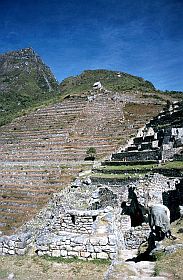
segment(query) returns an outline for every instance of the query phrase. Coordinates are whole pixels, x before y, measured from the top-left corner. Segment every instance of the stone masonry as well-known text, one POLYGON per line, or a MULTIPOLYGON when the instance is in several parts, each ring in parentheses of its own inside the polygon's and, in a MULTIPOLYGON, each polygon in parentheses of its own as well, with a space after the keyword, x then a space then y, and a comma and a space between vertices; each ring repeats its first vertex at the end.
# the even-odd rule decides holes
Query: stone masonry
MULTIPOLYGON (((45 255, 56 257, 63 257, 67 258, 76 257, 87 260, 94 259, 115 259, 119 251, 125 249, 137 249, 142 242, 146 241, 150 233, 150 229, 147 221, 140 222, 138 225, 133 226, 133 216, 130 214, 123 214, 121 203, 131 199, 131 190, 135 200, 136 206, 141 209, 149 204, 157 204, 161 203, 170 206, 172 201, 177 203, 176 208, 180 207, 183 201, 182 190, 182 172, 175 173, 175 176, 169 176, 158 173, 158 167, 153 170, 146 168, 147 172, 143 175, 132 178, 128 182, 121 177, 117 177, 120 170, 126 174, 132 170, 131 166, 136 165, 146 166, 150 163, 159 164, 163 161, 168 160, 168 158, 162 158, 162 152, 166 150, 163 145, 167 145, 171 151, 171 158, 173 159, 174 153, 181 147, 182 135, 182 129, 177 130, 165 128, 162 135, 155 127, 152 130, 148 125, 140 131, 135 139, 124 150, 112 155, 110 164, 114 163, 113 167, 109 175, 110 181, 107 181, 107 172, 104 177, 96 175, 97 180, 93 180, 92 175, 91 178, 78 179, 76 183, 55 195, 45 208, 32 220, 24 225, 17 234, 8 237, 4 236, 0 238, 0 255, 23 255, 32 247, 34 253, 40 256, 45 255), (128 169, 122 168, 116 173, 112 173, 115 168, 115 164, 124 166, 128 169), (158 140, 158 144, 153 146, 149 144, 158 140), (152 153, 152 157, 148 158, 149 148, 152 153), (173 137, 173 143, 168 144, 173 137), (159 159, 157 160, 157 150, 159 159)), ((162 128, 161 119, 166 120, 169 125, 170 119, 166 117, 168 113, 163 112, 158 121, 162 128)), ((169 207, 172 217, 174 217, 173 208, 169 207)), ((153 120, 149 123, 154 126, 155 120, 153 120)), ((134 206, 130 203, 129 210, 134 206)), ((135 169, 136 175, 138 175, 138 169, 135 169)), ((106 166, 110 165, 108 160, 106 166)), ((102 163, 101 167, 106 163, 102 163)))

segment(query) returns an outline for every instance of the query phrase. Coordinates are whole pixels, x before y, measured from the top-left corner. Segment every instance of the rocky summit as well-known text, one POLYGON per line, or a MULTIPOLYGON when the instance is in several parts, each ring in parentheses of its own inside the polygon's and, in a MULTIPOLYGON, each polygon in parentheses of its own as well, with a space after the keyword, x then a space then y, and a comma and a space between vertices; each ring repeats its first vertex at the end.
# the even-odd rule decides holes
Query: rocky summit
POLYGON ((35 84, 35 90, 50 91, 56 90, 58 88, 58 84, 49 67, 44 64, 42 60, 35 52, 32 48, 26 48, 24 49, 10 52, 0 55, 0 91, 6 92, 13 91, 13 85, 14 87, 14 91, 22 92, 24 90, 28 87, 31 86, 31 82, 35 84), (24 88, 22 87, 24 82, 24 88))
POLYGON ((17 115, 17 113, 24 109, 30 108, 31 107, 42 101, 49 99, 54 96, 55 92, 58 91, 58 83, 55 78, 48 66, 45 65, 42 60, 35 52, 32 48, 28 48, 20 50, 10 52, 0 55, 0 123, 2 124, 8 121, 8 115, 10 120, 17 115))

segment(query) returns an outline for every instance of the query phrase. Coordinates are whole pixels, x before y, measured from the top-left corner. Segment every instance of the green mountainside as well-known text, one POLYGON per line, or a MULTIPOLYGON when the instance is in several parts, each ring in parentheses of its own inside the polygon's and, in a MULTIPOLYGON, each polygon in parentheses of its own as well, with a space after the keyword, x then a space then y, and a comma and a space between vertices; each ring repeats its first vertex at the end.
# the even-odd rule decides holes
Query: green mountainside
POLYGON ((114 71, 104 70, 87 70, 75 77, 70 77, 64 80, 60 85, 61 91, 68 94, 91 90, 92 87, 95 82, 100 81, 105 88, 109 90, 116 91, 133 90, 137 90, 147 92, 151 92, 156 90, 152 83, 143 79, 126 73, 114 71))
POLYGON ((0 126, 10 122, 14 119, 19 116, 25 115, 29 112, 40 106, 45 106, 51 103, 59 102, 67 96, 81 96, 84 92, 86 96, 90 90, 91 91, 94 83, 100 81, 105 89, 109 91, 120 92, 142 92, 145 98, 149 98, 151 93, 158 99, 163 100, 174 98, 178 99, 182 99, 183 94, 179 92, 163 92, 156 90, 152 83, 141 78, 122 72, 103 70, 87 70, 75 77, 68 77, 59 84, 52 73, 49 67, 44 64, 40 57, 36 54, 32 48, 26 48, 16 51, 10 52, 0 55, 0 126))
POLYGON ((26 113, 26 110, 54 97, 59 90, 58 83, 52 73, 50 69, 46 66, 38 55, 30 48, 26 48, 18 51, 14 51, 10 52, 0 55, 0 126, 10 121, 17 116, 21 115, 23 112, 26 113))

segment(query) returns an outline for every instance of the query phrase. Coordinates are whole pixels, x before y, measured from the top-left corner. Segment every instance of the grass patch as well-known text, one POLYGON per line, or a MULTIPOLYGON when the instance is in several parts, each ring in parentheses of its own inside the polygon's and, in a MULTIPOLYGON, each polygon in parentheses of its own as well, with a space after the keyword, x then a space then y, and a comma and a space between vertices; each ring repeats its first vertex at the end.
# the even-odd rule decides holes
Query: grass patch
POLYGON ((127 166, 123 165, 115 166, 105 166, 99 169, 101 170, 114 171, 112 170, 122 171, 135 170, 133 171, 138 170, 144 170, 156 168, 159 165, 155 165, 151 164, 152 165, 137 165, 127 166))
POLYGON ((168 162, 162 165, 161 168, 168 169, 183 169, 183 161, 171 161, 173 162, 168 162))
POLYGON ((110 90, 116 91, 131 90, 137 90, 150 92, 155 91, 153 84, 139 77, 135 76, 125 73, 121 72, 119 77, 117 74, 117 71, 112 71, 100 69, 98 70, 87 70, 83 72, 79 75, 75 77, 70 77, 62 81, 60 85, 61 91, 67 94, 75 94, 83 92, 85 92, 92 89, 92 87, 95 82, 100 80, 102 84, 105 87, 110 90))
POLYGON ((37 256, 26 256, 28 255, 22 257, 18 256, 0 256, 0 269, 1 273, 0 275, 0 279, 7 279, 8 274, 12 273, 16 276, 15 278, 19 280, 38 280, 36 279, 43 280, 48 279, 52 280, 65 279, 71 279, 78 280, 85 279, 89 280, 98 279, 103 279, 104 274, 108 268, 109 265, 104 262, 100 263, 104 265, 97 265, 90 261, 75 261, 67 263, 62 261, 58 262, 55 260, 51 261, 37 256))
POLYGON ((178 250, 174 253, 169 255, 165 255, 160 257, 159 260, 156 261, 155 270, 156 275, 160 275, 164 273, 164 272, 169 273, 172 275, 174 280, 181 280, 183 279, 182 276, 183 258, 183 250, 178 250))
MULTIPOLYGON (((172 276, 171 279, 177 280, 181 280, 183 279, 182 275, 183 259, 183 249, 178 249, 177 251, 169 255, 162 252, 155 255, 156 259, 155 270, 155 276, 162 275, 162 277, 164 273, 168 273, 172 276)), ((163 241, 163 245, 166 246, 172 245, 178 243, 183 243, 183 234, 178 230, 183 229, 183 219, 180 219, 171 224, 171 230, 173 235, 177 237, 177 239, 175 240, 166 239, 163 241)))
POLYGON ((144 176, 145 175, 144 173, 134 174, 129 174, 131 175, 127 174, 108 174, 96 173, 98 174, 94 174, 90 177, 98 178, 111 179, 128 179, 132 178, 137 179, 140 177, 144 176))
MULTIPOLYGON (((86 262, 86 260, 80 259, 77 257, 68 258, 60 257, 55 257, 46 255, 41 257, 39 257, 45 260, 50 262, 63 263, 69 264, 70 263, 86 263, 86 262)), ((111 263, 111 261, 110 260, 102 259, 95 259, 93 260, 88 260, 87 262, 94 263, 92 264, 99 265, 110 265, 111 263)))
POLYGON ((0 269, 0 279, 4 279, 7 278, 8 274, 9 274, 7 270, 5 269, 0 269))

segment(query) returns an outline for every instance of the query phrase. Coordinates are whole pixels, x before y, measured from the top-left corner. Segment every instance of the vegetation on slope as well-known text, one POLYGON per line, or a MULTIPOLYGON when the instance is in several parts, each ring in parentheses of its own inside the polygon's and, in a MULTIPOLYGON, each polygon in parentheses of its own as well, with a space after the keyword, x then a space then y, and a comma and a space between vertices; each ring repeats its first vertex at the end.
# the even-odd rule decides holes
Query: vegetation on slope
POLYGON ((54 280, 61 279, 73 279, 77 280, 84 279, 90 280, 97 279, 103 279, 104 275, 109 267, 109 261, 105 260, 88 261, 84 261, 72 258, 73 259, 64 259, 51 257, 47 257, 29 256, 17 256, 0 256, 0 279, 9 279, 30 280, 37 279, 41 280, 50 279, 54 280), (14 277, 11 276, 14 275, 14 277))
POLYGON ((155 91, 155 88, 151 82, 147 81, 146 81, 142 78, 134 76, 131 75, 126 73, 114 71, 104 70, 87 70, 75 77, 70 77, 66 79, 60 84, 60 88, 62 92, 69 94, 81 92, 91 90, 92 87, 95 82, 100 81, 105 88, 109 90, 115 91, 132 90, 138 90, 148 92, 155 91))
MULTIPOLYGON (((181 249, 180 249, 175 252, 170 254, 160 253, 157 257, 156 265, 155 269, 156 275, 165 276, 167 276, 167 273, 170 278, 170 279, 174 279, 181 280, 182 278, 183 257, 183 250, 181 249)), ((181 218, 178 220, 171 224, 171 226, 172 234, 178 238, 176 240, 166 239, 162 242, 164 246, 169 246, 178 244, 183 243, 183 233, 182 235, 183 229, 183 219, 181 218)))
POLYGON ((102 85, 108 90, 120 92, 125 91, 138 91, 143 92, 145 97, 149 98, 151 97, 163 100, 173 97, 178 99, 182 98, 183 94, 179 92, 163 92, 156 90, 152 83, 141 78, 122 72, 103 70, 87 70, 75 77, 70 77, 61 82, 60 86, 51 72, 51 70, 45 65, 41 59, 31 48, 29 48, 7 53, 0 55, 0 126, 12 121, 16 117, 27 114, 29 111, 42 105, 44 106, 58 102, 67 95, 80 95, 92 89, 93 84, 98 81, 101 81, 102 85))
POLYGON ((6 124, 16 117, 26 113, 28 109, 34 108, 34 107, 54 99, 58 96, 59 90, 58 83, 51 72, 49 68, 45 65, 37 54, 30 48, 21 50, 7 53, 0 56, 0 125, 6 124))

